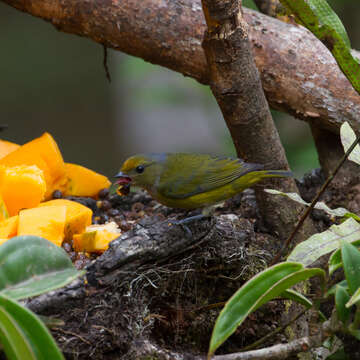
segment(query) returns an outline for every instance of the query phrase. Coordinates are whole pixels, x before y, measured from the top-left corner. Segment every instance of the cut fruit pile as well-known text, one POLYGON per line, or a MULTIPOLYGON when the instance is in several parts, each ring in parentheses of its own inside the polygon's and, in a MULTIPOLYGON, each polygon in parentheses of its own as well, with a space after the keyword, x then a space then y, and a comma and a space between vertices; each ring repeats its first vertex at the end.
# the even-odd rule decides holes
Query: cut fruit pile
POLYGON ((107 249, 109 242, 120 235, 120 231, 115 224, 108 224, 98 228, 91 226, 93 214, 91 209, 77 202, 64 199, 52 199, 54 194, 59 193, 63 196, 81 196, 97 198, 98 194, 101 190, 109 187, 111 183, 106 177, 80 165, 65 163, 57 144, 50 134, 45 133, 41 136, 21 146, 4 140, 0 140, 0 245, 16 235, 35 235, 43 237, 59 246, 65 241, 74 243, 75 251, 102 252, 107 249))

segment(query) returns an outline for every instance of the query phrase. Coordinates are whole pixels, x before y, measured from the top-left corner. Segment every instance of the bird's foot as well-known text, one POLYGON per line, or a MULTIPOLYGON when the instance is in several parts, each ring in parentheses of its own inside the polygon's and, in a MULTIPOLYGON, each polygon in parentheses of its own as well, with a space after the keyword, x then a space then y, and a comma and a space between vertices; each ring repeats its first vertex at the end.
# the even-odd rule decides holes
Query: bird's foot
POLYGON ((172 225, 176 225, 181 226, 187 237, 190 238, 192 237, 192 233, 190 229, 187 225, 198 220, 209 217, 209 215, 200 214, 198 215, 191 216, 181 220, 171 220, 171 218, 168 222, 172 225))

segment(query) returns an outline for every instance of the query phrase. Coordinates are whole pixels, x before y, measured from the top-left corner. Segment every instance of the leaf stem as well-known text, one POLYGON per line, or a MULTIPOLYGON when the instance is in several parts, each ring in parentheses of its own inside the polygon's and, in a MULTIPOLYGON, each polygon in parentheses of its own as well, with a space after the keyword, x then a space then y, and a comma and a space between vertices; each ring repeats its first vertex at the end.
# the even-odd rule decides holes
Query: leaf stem
POLYGON ((310 205, 304 212, 294 229, 286 241, 269 266, 271 266, 278 262, 278 261, 282 255, 284 250, 287 249, 293 239, 303 224, 305 220, 313 209, 315 205, 335 176, 341 167, 355 147, 360 141, 360 135, 357 135, 356 139, 345 153, 339 162, 334 171, 330 174, 325 182, 322 186, 320 190, 312 201, 310 205))

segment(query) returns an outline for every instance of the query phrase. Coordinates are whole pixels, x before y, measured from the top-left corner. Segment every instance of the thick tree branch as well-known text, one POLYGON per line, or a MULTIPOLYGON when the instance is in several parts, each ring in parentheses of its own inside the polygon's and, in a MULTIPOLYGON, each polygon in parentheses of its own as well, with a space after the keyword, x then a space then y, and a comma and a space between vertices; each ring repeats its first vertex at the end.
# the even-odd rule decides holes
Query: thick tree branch
MULTIPOLYGON (((238 154, 247 161, 264 164, 271 169, 288 169, 287 159, 269 109, 262 87, 258 71, 254 62, 248 35, 248 25, 244 19, 239 0, 203 0, 203 7, 208 27, 204 39, 203 44, 210 72, 210 86, 221 110, 230 132, 238 154)), ((284 239, 288 236, 297 220, 301 207, 297 207, 280 197, 269 196, 266 192, 257 191, 257 198, 268 225, 284 239)), ((296 192, 297 188, 293 179, 269 180, 267 186, 281 188, 285 191, 296 192)), ((304 236, 302 240, 312 233, 309 220, 304 228, 304 236)))
MULTIPOLYGON (((115 0, 111 1, 95 0, 63 0, 59 2, 48 0, 0 0, 18 9, 51 22, 59 30, 88 37, 111 48, 116 49, 166 67, 196 79, 205 84, 209 84, 209 76, 201 43, 206 28, 201 8, 200 0, 164 0, 160 2, 155 0, 115 0)), ((304 28, 287 24, 253 11, 245 9, 244 16, 250 27, 250 37, 257 66, 261 74, 262 84, 271 107, 289 112, 297 117, 325 127, 336 133, 340 125, 345 120, 349 121, 355 128, 359 128, 360 110, 360 99, 339 69, 328 50, 304 28)))

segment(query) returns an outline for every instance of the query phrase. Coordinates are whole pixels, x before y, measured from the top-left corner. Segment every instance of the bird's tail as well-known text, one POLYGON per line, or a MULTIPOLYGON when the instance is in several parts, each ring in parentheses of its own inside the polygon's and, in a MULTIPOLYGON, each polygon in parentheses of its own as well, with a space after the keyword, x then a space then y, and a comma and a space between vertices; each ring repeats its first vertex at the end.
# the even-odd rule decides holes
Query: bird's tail
POLYGON ((291 171, 279 170, 265 170, 261 171, 258 171, 259 175, 261 175, 262 178, 273 177, 293 177, 293 173, 291 171))

